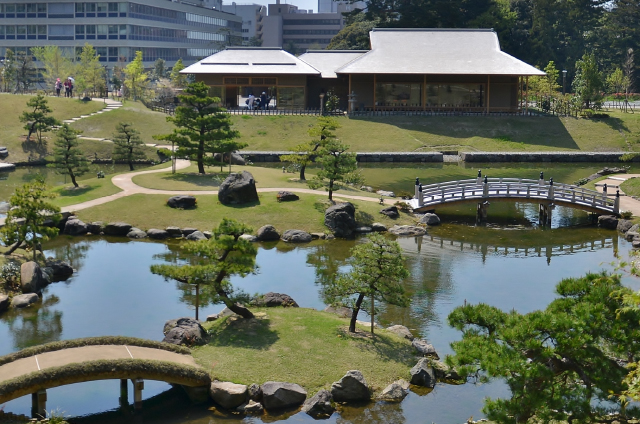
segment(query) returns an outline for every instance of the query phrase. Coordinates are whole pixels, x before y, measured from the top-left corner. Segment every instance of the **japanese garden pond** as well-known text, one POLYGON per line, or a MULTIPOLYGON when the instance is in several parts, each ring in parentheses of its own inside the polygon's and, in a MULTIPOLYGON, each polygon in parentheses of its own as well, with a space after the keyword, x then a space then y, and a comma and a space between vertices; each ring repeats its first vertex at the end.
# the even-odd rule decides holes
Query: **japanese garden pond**
MULTIPOLYGON (((434 345, 441 356, 451 353, 449 343, 460 338, 460 333, 446 325, 446 317, 452 309, 464 303, 487 303, 505 310, 514 309, 523 313, 543 308, 554 298, 554 287, 562 278, 580 276, 589 271, 614 270, 613 262, 626 258, 631 247, 617 232, 595 228, 586 213, 564 208, 557 208, 551 229, 536 226, 537 205, 517 203, 491 206, 488 223, 479 227, 474 224, 473 206, 439 210, 444 225, 432 228, 423 238, 398 238, 412 275, 405 283, 413 297, 409 308, 387 307, 377 318, 381 325, 403 324, 434 345)), ((0 355, 38 344, 58 340, 101 335, 123 335, 161 340, 164 321, 194 314, 189 298, 177 283, 168 282, 148 271, 151 264, 162 263, 162 257, 174 250, 178 242, 130 241, 122 238, 61 236, 45 246, 46 255, 70 261, 77 272, 70 280, 52 284, 44 290, 42 304, 31 309, 8 312, 0 316, 0 355)), ((258 274, 232 280, 233 284, 250 293, 274 291, 289 294, 303 307, 321 309, 325 307, 320 294, 321 282, 339 270, 345 270, 349 251, 359 240, 333 240, 294 246, 280 242, 260 245, 257 260, 260 269, 258 274)), ((346 408, 324 422, 331 423, 414 423, 460 424, 470 417, 480 418, 484 397, 509 396, 506 387, 498 382, 484 385, 467 384, 458 386, 440 384, 430 393, 411 393, 401 404, 373 403, 363 406, 346 408)), ((146 402, 142 419, 148 422, 174 424, 219 424, 223 422, 267 422, 312 423, 313 419, 303 413, 289 413, 279 416, 252 417, 222 416, 201 406, 191 406, 181 392, 164 383, 147 381, 143 392, 146 402)), ((79 423, 126 422, 118 409, 119 382, 107 380, 66 386, 48 390, 48 408, 58 408, 79 423)), ((598 164, 569 166, 555 168, 569 178, 574 174, 584 177, 603 166, 598 164)), ((28 396, 7 403, 4 411, 30 414, 31 400, 28 396)), ((419 167, 405 166, 401 172, 384 171, 396 181, 414 178, 419 167)), ((623 282, 634 290, 640 289, 640 280, 624 275, 623 282)), ((200 307, 201 317, 218 312, 222 305, 200 307)))

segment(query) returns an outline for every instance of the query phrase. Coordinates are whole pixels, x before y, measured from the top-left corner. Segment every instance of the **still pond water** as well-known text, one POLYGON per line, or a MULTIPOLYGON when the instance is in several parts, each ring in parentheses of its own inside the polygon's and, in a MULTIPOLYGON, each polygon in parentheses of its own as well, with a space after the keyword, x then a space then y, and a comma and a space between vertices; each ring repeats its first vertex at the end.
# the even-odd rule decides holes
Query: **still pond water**
MULTIPOLYGON (((402 324, 435 346, 441 356, 452 352, 448 344, 461 336, 446 324, 446 317, 452 309, 466 301, 472 303, 484 302, 505 309, 514 309, 524 313, 545 307, 554 297, 554 286, 561 279, 603 269, 612 269, 610 262, 627 257, 630 245, 613 231, 601 230, 589 225, 589 217, 584 213, 562 208, 557 208, 551 230, 535 226, 537 211, 535 204, 491 205, 488 225, 475 227, 472 207, 442 210, 443 226, 432 229, 424 238, 399 238, 412 277, 405 283, 413 295, 410 308, 388 308, 378 317, 381 325, 402 324)), ((122 335, 161 340, 163 323, 170 318, 193 315, 193 310, 177 285, 149 272, 149 265, 162 262, 162 257, 176 249, 175 241, 169 244, 96 237, 76 238, 60 237, 47 246, 47 255, 70 261, 77 271, 69 281, 54 283, 44 290, 42 304, 32 309, 0 315, 0 356, 32 345, 58 340, 101 335, 122 335)), ((350 248, 360 241, 322 241, 303 246, 289 246, 281 242, 261 245, 257 257, 259 274, 232 280, 233 284, 250 293, 274 291, 289 294, 303 307, 324 309, 319 292, 321 282, 345 267, 350 248)), ((499 382, 480 386, 469 384, 460 386, 438 385, 433 392, 423 395, 412 393, 399 405, 377 403, 346 409, 324 422, 331 423, 419 423, 457 424, 464 422, 471 416, 480 419, 483 397, 508 396, 505 386, 499 382)), ((191 407, 179 391, 169 391, 169 384, 145 381, 145 415, 136 421, 173 424, 217 424, 229 422, 259 423, 264 422, 311 423, 312 419, 302 412, 257 418, 226 417, 202 407, 191 407)), ((126 422, 118 409, 119 381, 104 381, 79 384, 48 390, 48 409, 58 408, 74 418, 71 422, 126 422)), ((30 396, 6 403, 5 411, 30 414, 30 396)), ((201 316, 218 312, 222 306, 214 305, 200 309, 201 316)), ((623 281, 634 290, 640 289, 640 281, 626 276, 623 281)), ((597 165, 586 170, 562 169, 567 174, 593 172, 597 165)), ((406 175, 415 174, 415 169, 405 168, 406 175)))

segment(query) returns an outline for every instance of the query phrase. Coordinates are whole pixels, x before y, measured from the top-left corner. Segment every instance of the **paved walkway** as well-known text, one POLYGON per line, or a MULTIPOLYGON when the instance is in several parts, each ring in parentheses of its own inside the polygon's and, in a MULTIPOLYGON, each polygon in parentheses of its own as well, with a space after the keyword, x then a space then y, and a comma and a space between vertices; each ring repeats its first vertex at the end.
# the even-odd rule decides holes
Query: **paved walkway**
MULTIPOLYGON (((100 205, 124 197, 136 194, 191 195, 195 194, 200 195, 218 195, 218 190, 166 190, 152 189, 139 186, 132 181, 134 176, 153 173, 168 172, 172 171, 170 165, 169 167, 160 169, 144 171, 138 171, 119 175, 112 177, 112 183, 123 191, 109 196, 88 201, 83 203, 67 206, 62 208, 62 212, 73 212, 100 205)), ((325 191, 300 188, 257 188, 258 193, 265 193, 283 191, 287 191, 299 193, 327 195, 325 191)), ((334 197, 356 200, 375 202, 380 202, 380 198, 372 197, 333 193, 334 197)), ((181 159, 176 160, 176 170, 184 169, 190 165, 190 161, 181 159)), ((391 198, 386 198, 383 203, 390 205, 394 204, 399 199, 391 198)))
MULTIPOLYGON (((615 196, 620 184, 625 181, 632 178, 640 178, 640 174, 616 174, 608 176, 606 179, 595 184, 597 191, 602 192, 604 184, 607 184, 607 194, 609 198, 616 197, 615 196)), ((632 197, 626 196, 624 192, 620 189, 620 211, 631 211, 634 216, 640 216, 640 201, 633 199, 632 197)))
POLYGON ((121 345, 96 345, 65 349, 56 351, 48 352, 17 360, 0 366, 0 384, 14 378, 50 368, 63 366, 75 363, 80 363, 89 361, 102 360, 135 359, 155 360, 199 367, 192 356, 158 349, 142 347, 121 345))

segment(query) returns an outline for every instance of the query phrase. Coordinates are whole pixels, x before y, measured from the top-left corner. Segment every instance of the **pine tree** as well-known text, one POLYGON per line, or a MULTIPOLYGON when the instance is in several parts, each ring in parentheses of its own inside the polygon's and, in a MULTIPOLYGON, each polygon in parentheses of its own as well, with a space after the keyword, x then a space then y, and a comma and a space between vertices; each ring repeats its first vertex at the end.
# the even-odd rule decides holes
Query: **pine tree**
POLYGON ((319 116, 314 126, 308 130, 308 134, 314 138, 310 141, 295 146, 292 150, 294 153, 280 156, 280 160, 284 162, 289 162, 298 165, 300 168, 299 180, 306 181, 305 172, 307 166, 314 162, 318 149, 326 144, 328 140, 334 140, 337 136, 332 132, 340 127, 338 121, 334 118, 323 116, 319 116))
POLYGON ((180 88, 185 87, 187 79, 186 75, 180 73, 185 67, 181 57, 175 64, 172 69, 170 75, 170 79, 172 83, 175 87, 180 88))
POLYGON ((41 243, 58 234, 58 227, 45 225, 46 221, 58 222, 60 208, 46 201, 55 196, 49 192, 44 180, 36 180, 16 189, 9 202, 12 206, 7 213, 5 224, 0 230, 0 238, 6 246, 13 245, 4 255, 9 255, 24 243, 31 247, 33 254, 33 261, 37 260, 36 252, 41 243))
POLYGON ((331 304, 349 305, 352 309, 349 331, 355 333, 355 326, 358 314, 366 298, 369 299, 369 312, 371 320, 371 334, 374 330, 375 306, 376 301, 399 306, 408 306, 409 300, 401 283, 410 275, 404 264, 401 248, 397 242, 388 239, 383 235, 375 233, 368 236, 366 243, 361 244, 352 249, 352 257, 349 261, 353 269, 347 274, 339 275, 331 285, 325 289, 325 295, 331 304))
POLYGON ((182 105, 176 108, 174 117, 166 117, 168 122, 172 122, 177 128, 170 134, 154 136, 157 140, 166 140, 176 143, 178 147, 176 156, 187 156, 196 160, 199 173, 205 174, 204 164, 213 164, 214 160, 211 154, 231 152, 243 148, 246 144, 235 141, 239 136, 238 131, 231 129, 231 122, 228 115, 223 113, 225 109, 218 106, 220 98, 208 96, 209 87, 202 82, 196 82, 188 85, 182 94, 178 96, 182 105))
POLYGON ((20 117, 20 121, 26 123, 24 129, 28 130, 29 132, 26 140, 29 141, 32 134, 35 132, 37 136, 38 142, 42 143, 42 133, 50 131, 52 126, 57 125, 61 125, 59 121, 51 116, 47 116, 53 111, 48 105, 48 101, 42 94, 38 94, 27 102, 28 107, 32 108, 32 111, 24 111, 20 117))
POLYGON ((119 160, 126 161, 129 165, 131 171, 134 171, 133 161, 144 158, 145 154, 142 150, 143 142, 137 130, 129 123, 119 122, 116 128, 116 133, 113 135, 112 140, 114 144, 113 155, 113 160, 119 160))
POLYGON ((191 254, 191 264, 182 266, 172 265, 154 265, 150 268, 152 273, 184 283, 194 285, 196 289, 196 319, 198 319, 199 290, 201 285, 206 285, 209 290, 209 298, 212 303, 224 303, 230 310, 244 318, 253 318, 253 314, 239 302, 247 302, 250 298, 245 292, 235 290, 228 279, 233 275, 245 276, 256 271, 257 267, 255 261, 257 250, 254 244, 247 240, 240 238, 243 234, 250 234, 252 229, 234 220, 223 218, 211 239, 192 242, 187 243, 184 248, 186 252, 191 254))
POLYGON ((53 150, 53 161, 46 166, 55 168, 57 173, 62 174, 69 175, 75 188, 80 187, 76 181, 76 177, 80 176, 89 171, 89 160, 84 157, 83 153, 79 147, 78 136, 81 132, 70 127, 68 124, 64 123, 56 133, 56 138, 53 150))
POLYGON ((308 182, 309 187, 316 188, 325 187, 329 194, 329 200, 333 200, 332 197, 333 191, 337 190, 336 182, 343 181, 346 176, 357 169, 356 153, 347 152, 350 147, 336 139, 330 139, 318 151, 316 162, 322 167, 316 174, 314 178, 308 182))

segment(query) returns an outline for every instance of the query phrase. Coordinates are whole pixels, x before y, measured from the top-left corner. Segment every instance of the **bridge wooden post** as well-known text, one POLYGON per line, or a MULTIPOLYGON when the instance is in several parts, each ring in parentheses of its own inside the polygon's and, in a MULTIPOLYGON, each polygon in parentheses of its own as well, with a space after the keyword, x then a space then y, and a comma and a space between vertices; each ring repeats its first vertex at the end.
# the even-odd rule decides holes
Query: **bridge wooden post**
POLYGON ((40 390, 37 392, 32 394, 32 407, 31 412, 32 418, 46 418, 46 403, 47 397, 46 390, 40 390))
POLYGON ((488 197, 489 195, 488 178, 485 174, 483 188, 483 197, 488 197))
POLYGON ((542 172, 540 172, 539 183, 540 186, 544 186, 545 185, 544 178, 544 173, 542 172))
POLYGON ((421 183, 418 187, 418 204, 419 206, 423 206, 424 204, 424 199, 422 191, 423 191, 421 183))
POLYGON ((128 395, 128 380, 126 379, 121 379, 120 382, 120 393, 119 402, 121 409, 125 409, 129 406, 128 395))
POLYGON ((620 192, 621 191, 617 190, 614 202, 614 207, 613 211, 615 214, 619 214, 620 208, 620 192))
POLYGON ((135 411, 139 411, 142 410, 142 391, 144 388, 144 380, 139 378, 135 379, 132 379, 132 381, 134 389, 134 407, 135 411))
POLYGON ((555 191, 553 182, 553 178, 550 178, 549 183, 548 198, 553 200, 554 196, 554 191, 555 191))
POLYGON ((605 205, 606 205, 607 195, 607 184, 605 183, 603 184, 602 199, 604 203, 605 201, 605 205))
POLYGON ((476 184, 480 185, 481 183, 482 185, 482 171, 480 170, 478 170, 478 176, 477 174, 476 184))
POLYGON ((416 178, 415 183, 415 189, 414 194, 415 192, 415 198, 418 199, 419 199, 419 189, 420 185, 419 178, 416 178))

